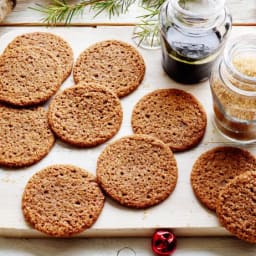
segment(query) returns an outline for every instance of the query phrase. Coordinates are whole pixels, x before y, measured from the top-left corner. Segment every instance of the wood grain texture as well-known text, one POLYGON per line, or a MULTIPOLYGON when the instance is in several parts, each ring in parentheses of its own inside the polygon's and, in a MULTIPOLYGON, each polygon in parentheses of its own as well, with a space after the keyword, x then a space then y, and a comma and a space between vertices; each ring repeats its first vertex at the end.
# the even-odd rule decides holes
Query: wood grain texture
MULTIPOLYGON (((133 93, 122 100, 124 115, 123 123, 119 132, 110 142, 126 135, 132 134, 130 120, 133 107, 143 95, 160 88, 177 88, 185 90, 195 95, 205 107, 208 118, 208 123, 205 137, 198 147, 186 152, 175 154, 179 171, 178 183, 172 195, 160 205, 144 210, 129 209, 119 205, 108 198, 101 215, 98 220, 92 228, 80 235, 87 237, 112 236, 150 236, 155 229, 160 227, 171 228, 179 235, 188 236, 203 236, 230 235, 225 229, 220 226, 214 213, 209 211, 200 204, 194 195, 190 183, 190 174, 193 163, 201 153, 215 146, 234 144, 222 137, 215 129, 212 122, 212 105, 209 84, 206 82, 193 86, 182 85, 174 82, 165 74, 161 66, 161 55, 160 50, 150 51, 138 48, 145 60, 146 66, 146 76, 139 88, 133 93)), ((35 165, 18 171, 0 168, 0 235, 26 237, 42 237, 41 233, 32 230, 24 220, 21 210, 21 195, 28 179, 37 171, 51 164, 73 164, 95 173, 97 159, 101 151, 105 148, 106 144, 90 149, 77 149, 66 145, 58 141, 47 157, 35 165)), ((74 51, 75 59, 81 51, 93 43, 101 40, 112 39, 120 39, 134 45, 131 36, 134 27, 71 28, 56 28, 42 29, 60 35, 70 43, 74 51)), ((0 38, 0 53, 9 42, 18 34, 28 32, 31 28, 14 28, 11 29, 5 26, 4 30, 10 32, 0 38)), ((235 27, 232 32, 232 36, 243 33, 256 32, 256 28, 235 27)), ((71 76, 62 86, 61 90, 74 84, 71 76)), ((256 145, 244 146, 255 155, 256 145)), ((40 28, 33 28, 34 32, 40 28)))
MULTIPOLYGON (((151 249, 149 238, 139 238, 105 238, 83 239, 16 239, 0 238, 0 256, 27 256, 31 255, 50 256, 54 255, 59 256, 141 256, 155 256, 151 249)), ((185 238, 179 237, 177 249, 173 255, 178 256, 256 256, 256 246, 230 237, 208 238, 196 237, 198 238, 185 238)))
MULTIPOLYGON (((43 15, 40 13, 33 10, 29 9, 29 7, 35 7, 37 4, 46 5, 52 1, 49 0, 19 0, 16 7, 13 12, 9 15, 1 25, 11 25, 20 26, 33 24, 38 26, 43 25, 42 21, 43 15)), ((106 14, 102 14, 94 18, 92 13, 85 11, 83 17, 77 17, 72 21, 72 25, 116 25, 126 24, 131 25, 136 23, 139 21, 138 16, 142 15, 144 11, 141 7, 140 9, 136 3, 130 9, 128 13, 120 16, 119 17, 115 17, 110 20, 106 14)), ((233 22, 239 24, 256 24, 256 0, 227 0, 226 2, 229 9, 233 17, 233 22)), ((70 1, 71 2, 75 2, 78 0, 70 1)))

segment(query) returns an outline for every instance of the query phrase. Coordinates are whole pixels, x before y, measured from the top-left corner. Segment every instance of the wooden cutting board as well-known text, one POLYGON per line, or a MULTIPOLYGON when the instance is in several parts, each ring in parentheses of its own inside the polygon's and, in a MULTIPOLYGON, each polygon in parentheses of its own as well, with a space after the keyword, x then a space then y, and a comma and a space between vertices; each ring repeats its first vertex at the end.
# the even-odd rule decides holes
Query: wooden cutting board
MULTIPOLYGON (((161 50, 146 50, 138 48, 146 63, 146 75, 144 81, 136 91, 121 100, 124 113, 122 126, 118 134, 108 143, 132 132, 130 123, 132 110, 134 106, 142 96, 156 89, 163 88, 179 88, 191 93, 199 99, 205 108, 208 116, 208 122, 206 134, 202 142, 195 149, 185 152, 175 154, 178 165, 179 175, 178 182, 174 192, 167 200, 157 206, 144 210, 128 209, 107 198, 103 211, 96 223, 88 230, 79 235, 87 237, 110 236, 149 236, 156 228, 171 228, 178 235, 186 236, 191 235, 195 236, 214 235, 230 235, 227 231, 220 226, 214 213, 203 207, 194 196, 190 183, 190 174, 193 163, 201 153, 216 146, 234 144, 224 138, 217 132, 212 123, 212 106, 210 90, 208 82, 190 86, 178 84, 171 80, 164 72, 161 66, 161 50)), ((96 162, 99 155, 107 143, 92 149, 77 149, 58 141, 47 157, 31 167, 15 170, 0 168, 0 235, 5 236, 30 237, 43 237, 44 235, 30 228, 24 220, 21 209, 21 199, 24 188, 28 180, 34 173, 51 164, 72 164, 83 168, 95 174, 96 162)), ((32 28, 22 28, 6 33, 0 40, 0 53, 5 47, 16 35, 31 31, 46 31, 58 34, 69 42, 74 50, 75 58, 88 46, 100 40, 113 39, 122 40, 134 45, 132 38, 133 27, 125 27, 77 28, 52 28, 46 29, 32 28)), ((246 32, 256 32, 256 28, 233 28, 232 36, 246 32)), ((64 83, 60 90, 73 85, 73 78, 71 77, 64 83)), ((243 146, 255 154, 256 150, 256 145, 243 146)))

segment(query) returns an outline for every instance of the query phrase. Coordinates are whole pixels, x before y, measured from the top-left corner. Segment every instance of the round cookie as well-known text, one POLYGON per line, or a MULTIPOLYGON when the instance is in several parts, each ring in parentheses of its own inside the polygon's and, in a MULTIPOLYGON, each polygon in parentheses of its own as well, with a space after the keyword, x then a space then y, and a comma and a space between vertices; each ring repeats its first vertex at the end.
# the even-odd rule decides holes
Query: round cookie
POLYGON ((153 137, 145 135, 134 135, 125 137, 124 137, 109 145, 105 149, 98 158, 97 165, 97 178, 100 185, 107 194, 122 205, 133 208, 146 208, 158 204, 167 198, 175 188, 178 174, 176 161, 172 152, 163 142, 153 137))
POLYGON ((103 143, 113 137, 118 131, 121 125, 122 119, 122 109, 120 101, 116 95, 102 86, 96 85, 85 85, 81 83, 78 85, 67 89, 57 95, 50 103, 48 117, 49 123, 52 129, 59 138, 64 141, 75 146, 84 147, 91 147, 103 143))
POLYGON ((5 106, 0 104, 0 115, 1 119, 0 126, 0 165, 7 167, 22 167, 31 165, 37 162, 47 155, 54 144, 55 140, 54 136, 49 127, 47 120, 47 113, 45 109, 41 107, 30 109, 17 109, 5 106))
POLYGON ((197 145, 203 137, 206 129, 207 119, 204 109, 193 95, 184 91, 176 89, 158 89, 144 96, 136 105, 133 110, 131 123, 134 133, 141 134, 146 134, 154 136, 160 139, 170 147, 174 151, 185 151, 197 145))
POLYGON ((29 106, 42 103, 48 100, 58 89, 62 81, 62 77, 58 61, 47 51, 41 48, 29 46, 31 47, 22 47, 9 50, 0 57, 0 101, 17 106, 29 106))
POLYGON ((36 229, 47 234, 48 235, 56 237, 67 237, 81 232, 90 227, 95 223, 103 208, 105 198, 93 175, 83 169, 69 165, 52 165, 34 174, 27 184, 22 197, 22 208, 25 219, 36 229))
POLYGON ((251 153, 246 150, 240 148, 232 147, 218 147, 210 150, 202 154, 196 161, 193 166, 191 174, 191 183, 195 194, 200 201, 207 207, 211 210, 216 210, 216 205, 218 197, 220 192, 226 184, 236 176, 244 172, 251 170, 256 170, 256 159, 251 153))
POLYGON ((107 40, 94 44, 81 53, 74 66, 73 73, 75 84, 81 81, 99 83, 115 92, 120 97, 126 96, 136 89, 144 78, 145 68, 144 60, 138 51, 132 46, 124 42, 113 40, 107 40))
POLYGON ((221 191, 218 198, 217 203, 217 207, 216 211, 220 222, 226 229, 239 238, 248 242, 256 243, 256 172, 254 168, 254 171, 248 171, 236 177, 227 184, 221 191))
POLYGON ((73 63, 73 53, 72 49, 68 43, 64 39, 57 35, 51 33, 45 32, 32 32, 17 36, 7 47, 5 51, 6 52, 11 49, 15 49, 20 47, 27 46, 31 47, 32 46, 40 47, 48 51, 59 61, 59 65, 62 75, 64 81, 70 74, 72 69, 73 63))

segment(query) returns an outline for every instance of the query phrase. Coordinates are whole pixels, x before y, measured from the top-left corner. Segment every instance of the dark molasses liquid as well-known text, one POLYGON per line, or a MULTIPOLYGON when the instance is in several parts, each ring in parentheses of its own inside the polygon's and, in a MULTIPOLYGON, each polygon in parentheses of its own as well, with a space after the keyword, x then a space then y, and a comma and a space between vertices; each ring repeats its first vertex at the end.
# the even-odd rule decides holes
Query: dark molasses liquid
POLYGON ((213 29, 206 33, 200 35, 194 36, 190 34, 185 34, 174 28, 170 26, 165 33, 163 30, 161 34, 162 52, 162 64, 165 71, 171 78, 180 83, 188 84, 192 84, 200 82, 205 80, 209 78, 213 65, 220 51, 221 41, 221 37, 219 32, 213 29))

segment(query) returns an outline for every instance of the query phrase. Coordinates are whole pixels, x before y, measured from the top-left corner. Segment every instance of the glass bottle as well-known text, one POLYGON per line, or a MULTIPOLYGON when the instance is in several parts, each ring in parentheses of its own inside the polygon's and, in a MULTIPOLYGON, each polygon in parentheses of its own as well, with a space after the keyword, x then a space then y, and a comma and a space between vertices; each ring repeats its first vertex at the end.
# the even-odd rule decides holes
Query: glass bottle
POLYGON ((210 79, 210 83, 213 100, 214 119, 216 126, 223 135, 234 141, 242 143, 250 143, 256 141, 256 34, 244 34, 234 39, 228 43, 224 51, 224 57, 220 59, 214 68, 210 79))
POLYGON ((168 0, 162 6, 160 14, 160 34, 162 53, 162 64, 165 71, 171 78, 178 82, 185 84, 194 84, 208 79, 210 75, 213 64, 219 55, 227 39, 232 26, 232 21, 231 16, 227 11, 224 0, 168 0))

